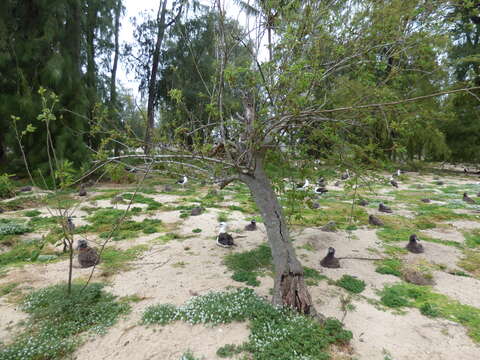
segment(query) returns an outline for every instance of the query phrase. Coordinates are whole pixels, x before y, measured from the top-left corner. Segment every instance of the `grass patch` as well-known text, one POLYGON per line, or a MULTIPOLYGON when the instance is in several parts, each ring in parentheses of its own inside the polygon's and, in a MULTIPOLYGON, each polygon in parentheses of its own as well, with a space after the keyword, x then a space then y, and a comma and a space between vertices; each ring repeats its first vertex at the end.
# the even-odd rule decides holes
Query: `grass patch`
POLYGON ((401 277, 402 261, 399 259, 391 258, 393 259, 386 259, 378 261, 377 264, 378 265, 375 271, 381 274, 387 274, 396 276, 401 277))
POLYGON ((321 280, 324 280, 329 279, 326 276, 321 274, 315 269, 307 267, 303 267, 305 281, 307 285, 311 286, 315 286, 318 285, 321 280))
POLYGON ((433 317, 441 317, 461 324, 468 329, 468 334, 475 342, 480 343, 480 309, 467 305, 465 305, 442 294, 433 292, 429 287, 404 283, 401 283, 387 286, 380 292, 381 298, 381 302, 385 305, 393 308, 412 307, 418 308, 425 315, 433 317))
POLYGON ((107 248, 102 252, 101 259, 101 265, 103 272, 103 276, 109 276, 119 272, 127 270, 130 268, 128 264, 129 262, 134 260, 140 256, 144 251, 148 250, 148 245, 138 245, 130 248, 126 250, 122 250, 111 248, 107 248))
MULTIPOLYGON (((242 352, 249 353, 252 360, 270 360, 305 359, 326 360, 330 358, 328 353, 329 347, 332 343, 345 344, 352 339, 352 333, 343 329, 339 320, 329 318, 323 325, 310 318, 300 315, 288 309, 275 307, 261 299, 250 289, 239 289, 234 292, 212 293, 192 298, 182 306, 176 308, 172 305, 158 305, 147 308, 143 315, 142 322, 146 324, 166 324, 177 320, 181 320, 193 324, 203 323, 215 325, 240 321, 250 321, 251 334, 248 339, 241 347, 242 352)), ((225 353, 225 346, 218 350, 225 353)))
POLYGON ((40 240, 34 240, 27 242, 21 242, 17 244, 10 250, 0 254, 0 267, 28 262, 36 261, 44 245, 44 242, 40 240))
POLYGON ((343 275, 342 278, 337 281, 336 280, 336 285, 340 286, 348 291, 356 294, 360 293, 365 289, 366 285, 364 281, 349 275, 343 275))
POLYGON ((479 246, 480 246, 480 229, 476 229, 469 232, 464 232, 465 242, 466 246, 470 248, 475 248, 479 246))
POLYGON ((220 212, 217 217, 218 222, 227 222, 229 218, 228 217, 228 213, 222 212, 220 212))
POLYGON ((6 296, 7 295, 11 293, 11 292, 20 284, 16 282, 12 282, 2 285, 0 285, 0 297, 6 296))
POLYGON ((153 199, 149 197, 146 197, 142 195, 137 193, 137 194, 128 193, 123 195, 123 198, 128 201, 132 201, 134 203, 139 203, 146 204, 148 205, 147 210, 157 210, 161 208, 162 204, 153 199))
POLYGON ((480 278, 480 253, 479 251, 471 250, 466 250, 464 253, 464 257, 458 263, 459 266, 473 274, 475 277, 480 278))
POLYGON ((36 291, 27 296, 22 304, 22 310, 28 313, 30 317, 25 326, 24 332, 17 336, 12 343, 0 350, 0 360, 14 360, 61 359, 72 353, 84 341, 83 333, 102 334, 117 321, 121 315, 128 313, 130 307, 126 304, 117 302, 114 296, 105 292, 102 284, 91 284, 81 293, 82 285, 72 284, 72 294, 67 297, 66 286, 62 284, 49 287, 36 291))
MULTIPOLYGON (((398 228, 398 229, 386 226, 384 228, 378 229, 376 233, 379 238, 384 241, 388 243, 393 242, 399 242, 401 241, 407 244, 410 236, 411 235, 417 232, 418 229, 414 228, 398 228)), ((457 242, 449 240, 445 240, 433 238, 426 235, 422 234, 419 239, 427 242, 431 242, 454 247, 461 249, 463 248, 463 245, 457 242)))
POLYGON ((272 264, 272 257, 270 248, 267 244, 263 244, 255 249, 240 253, 235 253, 227 255, 224 260, 225 264, 229 270, 233 271, 232 279, 236 281, 243 282, 251 286, 258 286, 260 283, 256 276, 260 276, 266 268, 270 268, 272 264))
POLYGON ((24 216, 29 217, 35 217, 41 214, 41 212, 37 210, 28 210, 23 213, 24 216))

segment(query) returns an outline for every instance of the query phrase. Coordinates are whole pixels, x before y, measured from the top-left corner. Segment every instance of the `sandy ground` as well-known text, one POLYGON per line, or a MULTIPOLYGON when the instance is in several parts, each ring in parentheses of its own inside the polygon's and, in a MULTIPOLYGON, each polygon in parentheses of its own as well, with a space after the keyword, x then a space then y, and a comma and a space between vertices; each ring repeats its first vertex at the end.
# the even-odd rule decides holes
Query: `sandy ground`
MULTIPOLYGON (((221 210, 208 208, 202 215, 180 219, 180 211, 159 211, 147 217, 158 219, 185 238, 162 244, 154 241, 160 234, 152 234, 114 243, 119 249, 141 244, 149 244, 149 249, 133 262, 129 270, 117 274, 109 279, 107 289, 118 296, 136 295, 143 300, 132 304, 132 312, 108 331, 106 335, 90 339, 76 351, 73 358, 80 360, 120 359, 179 359, 184 352, 191 350, 198 358, 217 359, 216 350, 227 343, 241 344, 249 335, 248 323, 235 323, 213 327, 178 322, 164 327, 138 325, 142 313, 149 305, 162 303, 181 304, 193 296, 244 285, 231 279, 231 273, 222 262, 227 253, 250 250, 267 240, 262 223, 256 232, 244 232, 243 228, 250 217, 237 211, 228 211, 229 228, 238 246, 232 249, 223 249, 215 245, 215 238, 218 228, 218 215, 221 210), (197 228, 201 229, 201 233, 192 233, 197 228)), ((316 286, 310 287, 312 297, 319 311, 326 315, 342 319, 346 328, 354 333, 352 360, 384 360, 387 353, 395 360, 480 360, 480 347, 471 340, 463 326, 447 320, 426 318, 417 309, 407 309, 403 315, 377 307, 372 301, 379 299, 378 291, 388 284, 399 282, 398 277, 376 273, 374 260, 383 256, 384 247, 376 235, 376 230, 365 227, 349 233, 341 231, 333 233, 324 232, 317 228, 293 229, 294 245, 303 264, 316 269, 334 281, 346 274, 355 275, 368 285, 363 293, 352 297, 353 311, 343 312, 340 299, 348 295, 345 290, 322 281, 316 286), (335 247, 337 256, 341 258, 341 269, 323 269, 318 264, 325 255, 329 246, 335 247)), ((45 287, 65 280, 66 260, 52 263, 28 265, 10 269, 6 275, 0 278, 0 286, 12 282, 20 282, 19 290, 45 287)), ((468 305, 480 307, 480 280, 470 277, 453 276, 443 271, 434 271, 435 290, 468 305)), ((431 263, 445 266, 449 270, 460 270, 457 264, 463 253, 454 247, 424 241, 425 253, 420 255, 409 254, 403 256, 406 261, 422 259, 431 263)), ((17 325, 26 317, 8 297, 0 297, 0 342, 7 343, 18 329, 17 325)), ((452 221, 446 229, 427 230, 422 233, 435 238, 463 243, 462 230, 480 228, 480 221, 452 221)), ((254 291, 267 299, 274 280, 266 275, 254 291)), ((165 204, 179 203, 184 197, 170 194, 148 195, 165 204)), ((74 278, 86 277, 91 270, 75 267, 74 278)), ((400 205, 394 214, 413 217, 414 213, 400 205)), ((417 177, 413 183, 432 183, 433 176, 417 177)), ((472 184, 472 180, 449 178, 448 183, 472 184)), ((75 217, 76 223, 85 223, 85 213, 79 211, 75 217)), ((112 207, 109 199, 95 202, 97 207, 112 207)), ((137 221, 143 220, 146 215, 132 217, 137 221)), ((401 184, 399 189, 406 189, 412 184, 401 184)), ((367 209, 369 213, 378 213, 375 209, 367 209)), ((94 278, 101 280, 100 276, 98 271, 94 278)), ((387 187, 385 193, 393 190, 387 187)))

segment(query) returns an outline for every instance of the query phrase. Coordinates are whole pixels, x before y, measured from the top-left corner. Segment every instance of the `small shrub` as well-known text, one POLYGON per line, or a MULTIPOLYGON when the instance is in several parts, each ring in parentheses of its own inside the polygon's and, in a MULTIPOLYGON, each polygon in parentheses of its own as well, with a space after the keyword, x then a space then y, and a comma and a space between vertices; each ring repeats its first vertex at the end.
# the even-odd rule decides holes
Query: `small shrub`
POLYGON ((196 228, 191 231, 194 233, 198 233, 202 232, 202 229, 196 228))
POLYGON ((262 244, 256 249, 240 253, 229 254, 225 258, 225 264, 229 270, 233 271, 232 279, 241 282, 245 282, 249 285, 253 286, 257 286, 261 283, 256 278, 261 274, 261 270, 271 266, 272 258, 271 251, 268 245, 262 244))
POLYGON ((13 175, 3 174, 1 175, 0 176, 0 199, 7 198, 15 196, 15 185, 11 179, 9 178, 13 175))
POLYGON ((438 307, 431 303, 427 302, 428 303, 424 303, 420 308, 420 311, 423 315, 431 317, 438 317, 440 314, 438 307))
POLYGON ((121 184, 128 183, 133 183, 135 180, 135 176, 131 173, 125 170, 124 166, 119 164, 108 164, 105 168, 106 176, 109 180, 115 183, 121 184))
POLYGON ((174 321, 178 319, 177 309, 174 305, 168 304, 162 304, 160 305, 150 306, 144 313, 142 317, 142 324, 156 324, 165 325, 174 321))
POLYGON ((28 210, 30 211, 25 211, 23 214, 24 216, 29 217, 35 217, 41 214, 41 212, 37 210, 28 210))
POLYGON ((5 235, 17 235, 26 233, 31 231, 31 230, 28 226, 23 223, 17 223, 19 222, 10 221, 12 222, 0 223, 0 236, 5 235))
POLYGON ((401 277, 402 273, 401 272, 402 263, 401 260, 397 259, 384 259, 386 260, 381 260, 375 271, 382 274, 388 274, 396 276, 401 277))
POLYGON ((216 353, 220 358, 228 358, 240 353, 243 351, 243 348, 234 344, 226 344, 218 349, 216 353))
POLYGON ((345 289, 350 292, 355 293, 360 293, 364 290, 366 286, 365 282, 354 277, 349 275, 343 275, 341 279, 336 282, 337 285, 345 289))

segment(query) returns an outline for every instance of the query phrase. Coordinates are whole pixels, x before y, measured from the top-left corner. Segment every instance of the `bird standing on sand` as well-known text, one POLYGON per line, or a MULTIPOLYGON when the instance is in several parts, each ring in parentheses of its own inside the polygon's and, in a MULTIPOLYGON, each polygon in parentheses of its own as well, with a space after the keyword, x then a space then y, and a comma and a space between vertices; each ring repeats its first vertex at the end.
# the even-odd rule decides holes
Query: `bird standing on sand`
POLYGON ((319 186, 314 189, 314 193, 319 194, 323 194, 328 192, 328 190, 323 186, 319 186))
POLYGON ((303 190, 307 189, 310 184, 309 180, 307 179, 304 180, 306 181, 302 184, 296 184, 296 188, 299 190, 303 190))
POLYGON ((342 173, 341 180, 346 180, 350 178, 349 170, 347 169, 345 173, 343 175, 342 173))
POLYGON ((225 222, 221 222, 220 225, 220 230, 216 240, 216 244, 221 247, 228 248, 232 248, 230 247, 237 245, 235 244, 234 243, 233 238, 231 235, 227 233, 227 223, 225 222))
POLYGON ((381 212, 390 213, 392 213, 392 210, 387 206, 382 203, 380 203, 379 206, 378 210, 381 212))
POLYGON ((476 203, 473 199, 469 197, 467 193, 466 192, 463 194, 463 198, 462 200, 470 204, 476 204, 476 203))
POLYGON ((398 184, 394 179, 392 176, 390 179, 390 183, 393 187, 398 188, 398 184))
POLYGON ((320 265, 323 267, 330 268, 340 268, 340 264, 338 259, 336 258, 335 257, 335 250, 333 247, 329 247, 327 255, 320 261, 320 265))
POLYGON ((257 220, 251 220, 251 222, 245 226, 245 230, 248 231, 253 231, 257 230, 256 221, 257 220))
POLYGON ((83 240, 79 240, 77 248, 78 252, 79 250, 78 257, 78 261, 80 265, 82 268, 86 268, 91 267, 98 264, 100 261, 99 257, 96 250, 88 246, 88 245, 87 241, 82 239, 83 240))
POLYGON ((419 240, 416 234, 412 234, 409 239, 409 242, 406 247, 410 252, 418 254, 424 252, 423 246, 417 242, 419 241, 419 240))
POLYGON ((188 181, 188 179, 184 174, 176 183, 180 185, 182 185, 182 187, 185 186, 188 181))
POLYGON ((190 215, 192 216, 196 216, 201 215, 204 209, 200 206, 198 206, 193 208, 192 207, 190 215))
POLYGON ((373 215, 369 215, 369 223, 370 225, 379 226, 383 226, 384 224, 381 220, 373 215))
POLYGON ((82 197, 87 195, 87 190, 86 192, 85 186, 83 183, 80 187, 80 189, 78 195, 82 197))

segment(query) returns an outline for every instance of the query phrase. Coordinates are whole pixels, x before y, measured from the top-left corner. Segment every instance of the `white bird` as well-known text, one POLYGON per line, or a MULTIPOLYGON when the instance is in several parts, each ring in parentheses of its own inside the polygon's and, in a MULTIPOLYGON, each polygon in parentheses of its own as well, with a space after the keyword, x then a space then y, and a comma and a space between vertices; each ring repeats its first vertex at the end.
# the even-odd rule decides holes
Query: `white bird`
POLYGON ((397 169, 397 174, 396 172, 397 176, 399 176, 401 175, 401 170, 399 169, 397 169))
POLYGON ((314 192, 317 194, 323 194, 329 191, 323 186, 319 186, 314 189, 314 192))
POLYGON ((297 184, 297 189, 301 189, 303 190, 307 189, 310 184, 308 179, 305 179, 305 180, 304 184, 297 184))
POLYGON ((227 232, 227 224, 228 223, 224 222, 219 223, 220 227, 219 233, 216 240, 216 244, 221 247, 228 248, 229 248, 236 245, 235 243, 234 245, 233 237, 229 234, 227 232))
POLYGON ((177 182, 177 184, 182 185, 182 187, 188 182, 188 178, 184 175, 183 174, 182 178, 180 178, 177 182))

